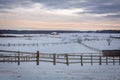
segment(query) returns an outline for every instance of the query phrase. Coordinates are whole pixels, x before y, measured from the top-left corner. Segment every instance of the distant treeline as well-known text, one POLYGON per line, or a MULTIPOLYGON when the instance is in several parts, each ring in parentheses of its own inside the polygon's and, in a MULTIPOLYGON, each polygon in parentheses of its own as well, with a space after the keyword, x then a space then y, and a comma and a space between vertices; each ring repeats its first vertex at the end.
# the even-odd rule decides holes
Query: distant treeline
POLYGON ((80 31, 73 31, 59 30, 0 30, 0 34, 50 34, 54 32, 61 33, 80 33, 80 31))
POLYGON ((81 31, 67 30, 0 30, 0 34, 51 34, 52 32, 63 33, 120 33, 120 30, 105 30, 91 31, 81 31))

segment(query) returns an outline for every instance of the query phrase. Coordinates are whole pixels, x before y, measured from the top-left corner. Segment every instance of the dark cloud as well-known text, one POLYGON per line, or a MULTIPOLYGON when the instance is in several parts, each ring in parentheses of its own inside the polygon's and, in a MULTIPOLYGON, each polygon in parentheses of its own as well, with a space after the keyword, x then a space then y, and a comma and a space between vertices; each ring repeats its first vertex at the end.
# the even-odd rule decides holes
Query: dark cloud
POLYGON ((24 7, 25 6, 30 6, 30 2, 29 1, 31 0, 0 0, 0 9, 11 9, 22 6, 24 7))
POLYGON ((7 8, 14 8, 20 6, 25 6, 32 5, 32 3, 41 3, 45 5, 45 7, 50 8, 54 8, 52 9, 59 8, 69 8, 71 5, 67 3, 69 1, 65 0, 0 0, 0 9, 7 8))
POLYGON ((85 13, 94 14, 107 14, 111 13, 112 14, 112 13, 117 15, 108 15, 102 17, 111 18, 120 18, 119 14, 115 14, 118 13, 120 13, 120 4, 119 0, 87 0, 85 4, 88 6, 84 6, 85 8, 85 12, 80 13, 82 12, 77 13, 80 14, 80 15, 85 13))
MULTIPOLYGON (((5 8, 10 9, 12 7, 10 5, 12 4, 10 0, 0 0, 0 9, 7 9, 5 8)), ((15 0, 13 0, 13 1, 14 1, 15 0)))
POLYGON ((90 8, 89 7, 86 11, 86 13, 93 13, 100 14, 109 13, 113 13, 120 12, 120 5, 118 5, 112 4, 114 5, 110 4, 112 5, 104 5, 94 6, 90 8))
POLYGON ((25 6, 32 3, 41 3, 45 5, 45 7, 53 9, 61 9, 74 8, 78 8, 76 7, 80 8, 78 7, 84 7, 88 5, 88 3, 83 4, 85 3, 83 2, 78 0, 74 1, 76 0, 0 0, 0 5, 1 7, 0 8, 7 8, 11 7, 14 8, 11 6, 17 7, 19 5, 25 6), (75 3, 75 4, 72 3, 76 2, 75 3))
POLYGON ((70 8, 72 5, 68 3, 68 0, 30 0, 34 3, 42 3, 43 4, 48 8, 56 9, 59 8, 61 9, 70 8))
POLYGON ((120 18, 120 14, 112 14, 114 15, 108 15, 104 17, 113 18, 120 18))

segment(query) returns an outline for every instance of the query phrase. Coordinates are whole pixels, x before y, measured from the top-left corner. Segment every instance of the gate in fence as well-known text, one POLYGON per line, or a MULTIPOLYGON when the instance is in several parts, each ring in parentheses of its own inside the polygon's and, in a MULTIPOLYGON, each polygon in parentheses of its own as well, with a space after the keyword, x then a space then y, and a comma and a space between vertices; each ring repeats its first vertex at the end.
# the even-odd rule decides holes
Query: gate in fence
POLYGON ((109 56, 111 57, 106 56, 102 56, 102 54, 84 54, 86 53, 80 54, 54 54, 40 53, 38 50, 36 53, 24 52, 10 51, 6 51, 0 50, 0 62, 9 62, 14 63, 12 62, 18 63, 19 66, 21 64, 19 63, 26 62, 36 62, 36 65, 39 65, 40 62, 50 62, 54 64, 52 65, 56 65, 57 63, 66 64, 66 65, 78 63, 79 64, 82 66, 86 63, 90 63, 92 65, 96 63, 98 63, 100 65, 104 64, 108 65, 109 64, 114 64, 112 65, 119 64, 120 66, 120 56, 109 56), (9 53, 11 54, 8 54, 9 53))

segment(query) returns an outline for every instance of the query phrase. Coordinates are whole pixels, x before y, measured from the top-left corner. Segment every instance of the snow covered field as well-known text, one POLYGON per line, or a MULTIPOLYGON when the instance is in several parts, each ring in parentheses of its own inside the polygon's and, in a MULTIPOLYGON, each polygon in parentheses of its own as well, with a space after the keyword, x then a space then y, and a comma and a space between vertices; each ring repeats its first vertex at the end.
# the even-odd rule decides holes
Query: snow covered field
POLYGON ((40 63, 40 65, 38 66, 35 65, 35 63, 22 63, 19 67, 17 64, 11 63, 13 64, 9 63, 3 63, 1 64, 0 65, 0 80, 120 80, 120 66, 118 65, 107 65, 109 66, 104 65, 100 66, 96 64, 96 65, 91 66, 88 64, 89 65, 85 65, 82 67, 81 68, 80 64, 75 64, 68 66, 60 64, 59 64, 55 66, 52 65, 48 63, 40 63))
MULTIPOLYGON (((33 37, 24 37, 4 38, 0 38, 0 45, 1 43, 0 49, 3 50, 19 51, 32 52, 40 51, 42 53, 85 53, 100 53, 95 50, 89 48, 85 46, 80 43, 78 43, 78 39, 83 41, 81 41, 81 42, 88 46, 96 48, 100 50, 110 50, 115 49, 120 50, 120 39, 110 39, 112 40, 110 45, 107 44, 109 43, 105 40, 107 39, 111 36, 118 37, 120 37, 120 34, 101 34, 87 33, 83 33, 79 34, 77 33, 75 34, 72 33, 68 34, 50 35, 44 35, 36 34, 38 35, 32 34, 33 37), (14 45, 8 46, 8 44, 9 44, 17 44, 15 47, 14 45), (20 45, 18 44, 28 44, 26 45, 20 45), (38 44, 36 45, 31 45, 33 44, 38 44)), ((120 80, 120 65, 116 64, 117 65, 108 64, 110 65, 104 65, 104 64, 100 66, 98 64, 94 64, 92 67, 90 64, 83 65, 85 66, 80 66, 80 64, 74 64, 67 66, 63 64, 58 64, 55 66, 54 66, 50 63, 45 63, 41 62, 40 65, 36 66, 36 63, 21 63, 21 65, 19 66, 15 63, 0 63, 0 80, 120 80)), ((28 34, 23 34, 26 35, 28 34)))
MULTIPOLYGON (((32 35, 28 34, 29 35, 25 34, 23 36, 34 36, 32 37, 23 37, 7 38, 0 38, 0 44, 2 45, 15 44, 18 46, 4 46, 0 46, 1 50, 13 50, 20 51, 33 52, 40 51, 42 53, 99 53, 94 50, 92 50, 84 46, 77 42, 79 38, 81 40, 82 40, 81 42, 91 47, 98 48, 96 49, 103 50, 110 50, 115 49, 119 50, 120 48, 120 39, 115 39, 111 38, 110 37, 111 41, 109 46, 107 41, 106 41, 111 35, 116 37, 120 37, 120 34, 104 34, 100 33, 102 34, 89 33, 85 33, 77 34, 79 33, 74 34, 72 33, 68 34, 69 33, 65 34, 54 35, 50 35, 30 34, 32 35), (25 44, 27 45, 23 46, 25 44), (19 44, 22 44, 23 45, 21 45, 19 44), (19 47, 18 45, 20 45, 19 47)), ((16 35, 18 36, 22 36, 23 35, 16 35)), ((13 35, 12 33, 11 35, 13 35)))

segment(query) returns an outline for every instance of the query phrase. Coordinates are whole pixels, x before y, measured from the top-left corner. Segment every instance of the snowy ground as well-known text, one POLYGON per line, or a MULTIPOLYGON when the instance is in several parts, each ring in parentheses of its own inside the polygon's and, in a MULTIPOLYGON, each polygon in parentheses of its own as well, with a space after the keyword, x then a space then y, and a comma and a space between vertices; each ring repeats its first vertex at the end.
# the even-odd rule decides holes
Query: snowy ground
MULTIPOLYGON (((19 65, 18 67, 17 63, 0 63, 0 80, 120 80, 120 65, 116 64, 117 65, 111 65, 113 64, 106 65, 102 64, 100 67, 99 64, 94 64, 92 67, 90 64, 86 64, 83 66, 82 66, 79 64, 72 64, 68 66, 67 66, 64 64, 58 64, 54 66, 53 67, 52 63, 43 63, 43 62, 39 64, 41 65, 36 66, 36 63, 21 63, 20 67, 19 65)), ((99 53, 86 47, 78 43, 75 43, 73 42, 79 38, 83 40, 87 38, 88 39, 100 39, 98 40, 92 41, 94 40, 88 41, 83 41, 81 42, 89 46, 97 48, 101 50, 106 49, 116 49, 120 50, 120 40, 116 39, 113 39, 110 46, 107 45, 107 41, 105 39, 109 38, 110 35, 117 37, 120 37, 120 34, 98 34, 90 33, 92 34, 84 33, 80 34, 76 33, 78 34, 69 34, 51 35, 36 35, 34 34, 35 37, 8 38, 0 38, 0 44, 9 44, 7 43, 16 44, 20 44, 18 43, 25 44, 30 44, 37 43, 40 45, 38 46, 0 46, 0 49, 3 50, 23 51, 30 52, 34 52, 39 51, 43 53, 99 53), (62 44, 65 42, 72 42, 67 44, 62 44)))
MULTIPOLYGON (((119 50, 120 48, 120 39, 112 39, 111 42, 110 46, 108 46, 108 42, 105 40, 111 36, 118 37, 120 37, 120 34, 103 34, 85 33, 77 34, 79 33, 74 34, 70 33, 72 34, 67 34, 51 35, 44 35, 36 34, 38 35, 33 34, 31 35, 29 34, 28 36, 33 36, 35 37, 25 37, 9 38, 0 38, 0 44, 31 44, 31 45, 27 46, 0 46, 0 49, 5 50, 15 50, 20 51, 33 52, 40 51, 42 53, 99 53, 86 47, 80 44, 75 42, 76 41, 79 39, 81 39, 83 43, 91 47, 98 48, 96 49, 103 50, 108 50, 115 49, 119 50), (32 46, 32 43, 33 44, 38 44, 38 46, 32 46), (70 43, 65 43, 65 42, 69 42, 70 43)), ((23 36, 21 35, 16 35, 19 36, 23 36)), ((27 34, 23 34, 25 35, 27 36, 27 34)))
POLYGON ((52 65, 48 63, 42 63, 38 66, 35 65, 35 63, 23 63, 19 66, 13 63, 12 64, 10 63, 5 63, 0 64, 0 80, 120 80, 120 66, 118 65, 113 65, 115 66, 111 65, 108 66, 104 65, 100 66, 96 64, 97 65, 90 66, 90 64, 84 65, 85 66, 80 66, 80 64, 75 64, 68 66, 60 64, 59 64, 55 66, 52 65))

